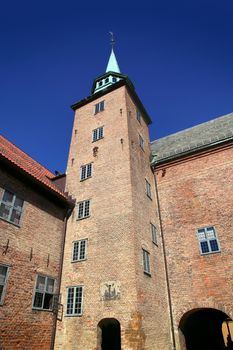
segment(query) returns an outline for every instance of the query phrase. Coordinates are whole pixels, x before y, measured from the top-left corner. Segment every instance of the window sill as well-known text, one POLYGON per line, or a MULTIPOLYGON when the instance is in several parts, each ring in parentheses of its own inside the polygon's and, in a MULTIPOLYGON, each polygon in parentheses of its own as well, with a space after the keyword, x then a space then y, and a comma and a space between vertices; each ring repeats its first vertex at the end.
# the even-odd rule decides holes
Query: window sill
POLYGON ((87 260, 87 258, 80 260, 72 260, 71 263, 77 263, 82 262, 87 260))
POLYGON ((80 179, 80 182, 82 182, 91 178, 93 177, 91 176, 88 177, 84 179, 80 179))
POLYGON ((217 251, 216 251, 204 253, 200 252, 200 255, 203 256, 210 255, 214 254, 221 253, 221 250, 217 251))
POLYGON ((146 195, 152 202, 152 197, 146 193, 146 195))
POLYGON ((153 241, 152 242, 153 244, 158 247, 158 243, 153 241))
POLYGON ((48 312, 52 313, 54 311, 51 309, 44 309, 32 307, 32 310, 35 311, 43 311, 41 312, 45 311, 43 312, 48 312))
POLYGON ((102 137, 96 140, 92 140, 92 143, 94 143, 104 138, 105 137, 102 137))
POLYGON ((66 314, 63 316, 68 317, 80 317, 84 315, 82 314, 74 314, 76 315, 72 314, 66 314))
POLYGON ((90 215, 80 218, 77 218, 76 221, 78 221, 86 219, 90 217, 90 215))
POLYGON ((20 228, 21 227, 21 223, 19 224, 17 224, 13 222, 2 217, 0 217, 0 220, 2 220, 17 227, 20 228))
POLYGON ((151 277, 151 273, 144 271, 144 274, 149 277, 151 277))

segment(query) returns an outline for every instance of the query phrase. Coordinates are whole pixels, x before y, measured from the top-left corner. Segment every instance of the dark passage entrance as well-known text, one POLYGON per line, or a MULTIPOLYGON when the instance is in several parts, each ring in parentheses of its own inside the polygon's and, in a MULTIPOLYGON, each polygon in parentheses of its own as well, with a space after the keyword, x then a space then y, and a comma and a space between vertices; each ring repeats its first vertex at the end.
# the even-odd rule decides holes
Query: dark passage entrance
POLYGON ((120 350, 121 348, 121 339, 120 328, 120 324, 116 319, 112 318, 105 318, 100 321, 98 325, 99 328, 100 340, 99 342, 101 347, 99 348, 102 350, 120 350))
POLYGON ((186 347, 181 350, 221 350, 232 349, 225 346, 222 331, 222 324, 228 317, 226 314, 216 309, 207 308, 205 309, 199 309, 193 310, 185 314, 182 318, 180 322, 180 328, 185 338, 186 347))

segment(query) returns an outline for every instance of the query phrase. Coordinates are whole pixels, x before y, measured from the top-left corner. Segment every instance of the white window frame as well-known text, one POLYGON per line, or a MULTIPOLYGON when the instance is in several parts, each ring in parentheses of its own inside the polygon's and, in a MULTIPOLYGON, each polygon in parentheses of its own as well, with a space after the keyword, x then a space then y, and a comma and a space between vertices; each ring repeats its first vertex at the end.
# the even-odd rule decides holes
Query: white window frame
POLYGON ((0 217, 2 219, 17 226, 20 226, 22 221, 22 217, 24 208, 24 200, 22 199, 17 195, 13 192, 6 189, 4 189, 2 195, 2 197, 0 201, 0 208, 3 206, 7 207, 9 211, 8 215, 7 217, 1 216, 0 217), (10 219, 13 213, 13 211, 16 211, 18 213, 19 217, 19 222, 17 223, 10 219), (4 197, 5 193, 9 193, 9 194, 13 195, 12 201, 11 202, 7 201, 4 200, 4 197), (22 206, 15 206, 15 203, 17 199, 22 201, 22 206))
POLYGON ((143 137, 139 134, 138 133, 139 137, 139 144, 142 150, 144 150, 144 141, 143 137))
POLYGON ((144 273, 151 276, 150 261, 150 254, 146 249, 142 248, 143 261, 143 265, 144 273))
POLYGON ((198 228, 196 232, 197 237, 199 244, 200 253, 201 255, 205 255, 217 253, 221 252, 220 244, 217 236, 215 227, 213 226, 208 226, 206 227, 198 228), (213 250, 213 248, 211 244, 212 241, 215 241, 215 245, 216 243, 218 248, 217 250, 213 250), (207 252, 203 252, 204 247, 203 247, 202 243, 205 243, 205 246, 207 246, 208 250, 207 252), (212 233, 211 237, 210 234, 210 233, 212 233))
POLYGON ((82 201, 81 201, 77 203, 77 220, 85 219, 86 218, 90 216, 90 199, 82 201), (80 206, 82 206, 82 212, 80 217, 79 218, 80 212, 80 206), (88 212, 88 213, 85 212, 89 211, 88 212))
POLYGON ((82 316, 83 312, 83 295, 84 289, 83 285, 80 285, 76 286, 68 286, 67 289, 66 307, 66 316, 71 317, 78 316, 82 316), (79 312, 75 312, 75 309, 77 294, 81 289, 81 302, 79 299, 79 312), (70 292, 71 289, 73 289, 73 295, 72 304, 69 311, 73 311, 68 313, 69 290, 70 292))
POLYGON ((157 234, 157 227, 152 223, 150 223, 150 228, 151 232, 152 242, 156 245, 158 245, 157 234))
MULTIPOLYGON (((104 111, 105 107, 105 101, 103 101, 105 100, 101 101, 96 104, 95 103, 94 112, 95 115, 103 111, 104 111)), ((103 83, 101 80, 102 84, 100 85, 100 81, 99 83, 99 87, 100 86, 104 85, 103 84, 103 83)))
POLYGON ((53 277, 41 274, 42 273, 37 273, 36 276, 34 291, 33 296, 32 305, 32 309, 46 311, 52 311, 53 307, 53 301, 55 293, 56 281, 57 280, 53 277), (36 295, 38 293, 42 294, 42 305, 41 307, 37 306, 34 306, 36 295), (51 298, 50 306, 51 307, 47 308, 44 307, 45 297, 47 295, 53 296, 51 298), (43 289, 37 288, 37 282, 39 277, 44 278, 45 280, 43 289), (48 284, 47 286, 49 278, 51 280, 53 280, 53 290, 52 292, 47 290, 48 284))
POLYGON ((0 263, 0 267, 2 267, 6 268, 6 272, 4 281, 1 281, 0 279, 0 286, 4 287, 3 288, 2 293, 0 296, 0 305, 3 305, 5 296, 6 294, 7 283, 8 281, 9 271, 10 267, 8 265, 0 263))
POLYGON ((95 142, 103 138, 104 136, 104 127, 102 126, 103 127, 99 127, 93 130, 92 133, 92 142, 95 142))
POLYGON ((147 179, 145 179, 146 185, 146 194, 151 200, 152 198, 152 196, 151 185, 147 179))
POLYGON ((81 166, 80 171, 80 181, 83 181, 91 177, 92 175, 92 163, 88 163, 88 164, 81 166))
POLYGON ((75 262, 82 261, 86 260, 87 252, 87 239, 80 239, 82 240, 73 241, 72 258, 72 262, 75 262), (83 252, 84 249, 84 254, 83 252))

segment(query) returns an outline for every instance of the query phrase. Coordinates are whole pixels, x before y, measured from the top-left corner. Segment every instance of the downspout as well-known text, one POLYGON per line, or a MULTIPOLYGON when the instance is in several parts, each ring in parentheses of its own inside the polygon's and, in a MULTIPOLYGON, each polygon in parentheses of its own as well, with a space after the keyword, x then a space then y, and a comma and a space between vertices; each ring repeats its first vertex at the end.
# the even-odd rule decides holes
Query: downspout
POLYGON ((169 313, 171 330, 172 350, 176 350, 175 333, 174 326, 174 322, 172 310, 172 304, 170 287, 168 271, 168 265, 167 261, 165 243, 163 227, 162 220, 160 204, 158 188, 156 176, 155 165, 151 168, 155 171, 154 172, 155 188, 158 208, 158 212, 160 228, 162 241, 165 270, 166 281, 167 287, 168 300, 169 308, 169 313))
MULTIPOLYGON (((65 243, 67 227, 67 221, 73 209, 69 208, 68 208, 64 219, 63 230, 63 238, 61 242, 61 253, 59 270, 58 285, 58 289, 57 287, 58 293, 59 296, 60 294, 61 284, 62 272, 63 268, 64 252, 65 243)), ((52 333, 50 346, 50 350, 54 350, 56 332, 57 320, 57 314, 55 311, 54 315, 52 333)))

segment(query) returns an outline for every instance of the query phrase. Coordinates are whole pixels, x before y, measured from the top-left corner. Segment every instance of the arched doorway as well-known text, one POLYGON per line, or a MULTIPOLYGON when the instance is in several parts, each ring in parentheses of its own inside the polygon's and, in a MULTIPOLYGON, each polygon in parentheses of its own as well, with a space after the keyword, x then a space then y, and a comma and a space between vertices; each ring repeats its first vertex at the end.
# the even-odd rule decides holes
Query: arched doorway
POLYGON ((186 342, 182 341, 183 344, 181 348, 183 350, 216 350, 233 349, 225 345, 222 330, 222 325, 224 321, 229 320, 229 317, 223 312, 215 309, 209 308, 203 308, 201 309, 195 309, 188 312, 183 316, 180 322, 179 328, 182 333, 181 338, 184 337, 186 342))
POLYGON ((121 350, 121 336, 120 325, 119 321, 113 318, 104 318, 99 322, 98 327, 98 349, 101 350, 121 350))

